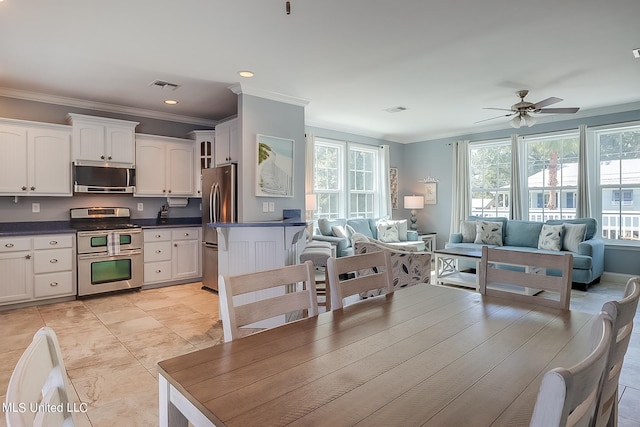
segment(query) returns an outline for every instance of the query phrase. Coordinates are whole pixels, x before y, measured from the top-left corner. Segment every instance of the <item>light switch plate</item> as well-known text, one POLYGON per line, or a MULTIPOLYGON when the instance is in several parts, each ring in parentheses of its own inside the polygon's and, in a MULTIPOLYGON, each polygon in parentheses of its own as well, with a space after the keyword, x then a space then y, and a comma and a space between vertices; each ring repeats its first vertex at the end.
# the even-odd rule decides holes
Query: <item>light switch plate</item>
POLYGON ((268 203, 269 207, 268 205, 269 212, 274 212, 275 210, 275 204, 274 202, 270 202, 268 203))
POLYGON ((139 211, 143 211, 143 203, 139 202, 141 203, 137 203, 137 210, 139 211))
POLYGON ((269 208, 269 206, 268 202, 263 202, 262 207, 262 212, 268 212, 269 208))
POLYGON ((40 204, 38 203, 32 203, 32 212, 35 213, 39 213, 40 211, 40 204))

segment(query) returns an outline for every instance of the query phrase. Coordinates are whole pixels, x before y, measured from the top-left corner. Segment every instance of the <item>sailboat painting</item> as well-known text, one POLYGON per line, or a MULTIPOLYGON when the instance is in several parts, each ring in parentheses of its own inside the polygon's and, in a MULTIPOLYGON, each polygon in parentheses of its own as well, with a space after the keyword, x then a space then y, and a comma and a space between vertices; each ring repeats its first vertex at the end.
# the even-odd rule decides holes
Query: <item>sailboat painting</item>
POLYGON ((256 185, 256 196, 267 197, 293 197, 293 188, 294 140, 262 135, 257 135, 257 162, 256 185))

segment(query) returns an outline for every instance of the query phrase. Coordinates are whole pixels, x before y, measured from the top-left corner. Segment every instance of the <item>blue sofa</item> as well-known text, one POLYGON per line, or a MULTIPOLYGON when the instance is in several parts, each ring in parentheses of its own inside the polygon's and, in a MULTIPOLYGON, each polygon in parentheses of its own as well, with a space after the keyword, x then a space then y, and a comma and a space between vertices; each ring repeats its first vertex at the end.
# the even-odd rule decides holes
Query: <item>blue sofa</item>
MULTIPOLYGON (((356 233, 362 234, 368 238, 378 240, 377 222, 384 219, 378 218, 335 219, 331 220, 322 218, 317 221, 319 233, 314 233, 313 240, 329 242, 336 246, 336 256, 340 257, 354 255, 351 238, 338 236, 334 233, 333 226, 341 226, 346 229, 350 228, 356 233)), ((401 235, 398 242, 383 242, 383 244, 397 249, 411 251, 424 251, 425 247, 417 232, 413 230, 407 230, 406 237, 401 235)))
MULTIPOLYGON (((553 225, 570 224, 586 224, 586 230, 582 241, 577 244, 577 251, 568 251, 564 246, 560 252, 569 252, 573 254, 573 264, 572 279, 575 288, 587 290, 588 286, 599 281, 604 269, 604 240, 596 237, 597 229, 597 221, 592 218, 581 218, 569 220, 549 220, 545 223, 521 220, 509 220, 505 218, 484 218, 471 216, 467 222, 486 221, 502 223, 502 245, 475 243, 469 240, 469 232, 463 239, 463 233, 455 233, 450 235, 450 239, 444 248, 461 247, 479 248, 484 245, 501 249, 510 250, 553 253, 554 251, 543 249, 538 249, 539 238, 543 224, 553 225)), ((463 229, 464 224, 460 224, 463 229)))

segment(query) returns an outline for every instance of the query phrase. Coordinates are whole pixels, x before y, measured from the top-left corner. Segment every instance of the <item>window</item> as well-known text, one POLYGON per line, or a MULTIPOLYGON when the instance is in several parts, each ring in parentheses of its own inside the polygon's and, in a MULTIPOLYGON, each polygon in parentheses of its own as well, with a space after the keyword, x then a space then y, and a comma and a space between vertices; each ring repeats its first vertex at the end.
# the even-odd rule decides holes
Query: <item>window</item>
POLYGON ((509 217, 509 198, 511 179, 511 140, 502 141, 493 141, 470 144, 469 153, 472 206, 472 215, 491 217, 509 217))
POLYGON ((381 216, 380 202, 380 166, 379 151, 377 147, 320 139, 315 139, 314 175, 314 191, 317 196, 317 203, 318 207, 313 218, 329 218, 362 217, 367 218, 381 216))
POLYGON ((578 170, 579 137, 577 133, 560 135, 536 136, 522 138, 526 148, 527 170, 526 190, 528 194, 528 217, 531 221, 541 217, 543 221, 550 219, 568 219, 575 218, 578 170))
POLYGON ((640 125, 629 126, 599 130, 595 132, 599 155, 598 170, 602 218, 602 237, 606 239, 631 240, 640 240, 640 205, 637 201, 640 194, 640 125))

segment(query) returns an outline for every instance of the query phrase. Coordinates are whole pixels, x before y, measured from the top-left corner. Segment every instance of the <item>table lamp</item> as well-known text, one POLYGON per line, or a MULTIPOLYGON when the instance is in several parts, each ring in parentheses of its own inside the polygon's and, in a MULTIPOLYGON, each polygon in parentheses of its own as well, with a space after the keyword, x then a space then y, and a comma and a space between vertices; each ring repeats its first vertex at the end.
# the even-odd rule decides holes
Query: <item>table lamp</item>
POLYGON ((412 195, 410 196, 404 196, 404 209, 411 209, 411 216, 410 223, 411 221, 410 230, 417 230, 417 224, 416 209, 424 209, 424 196, 417 195, 412 195))

